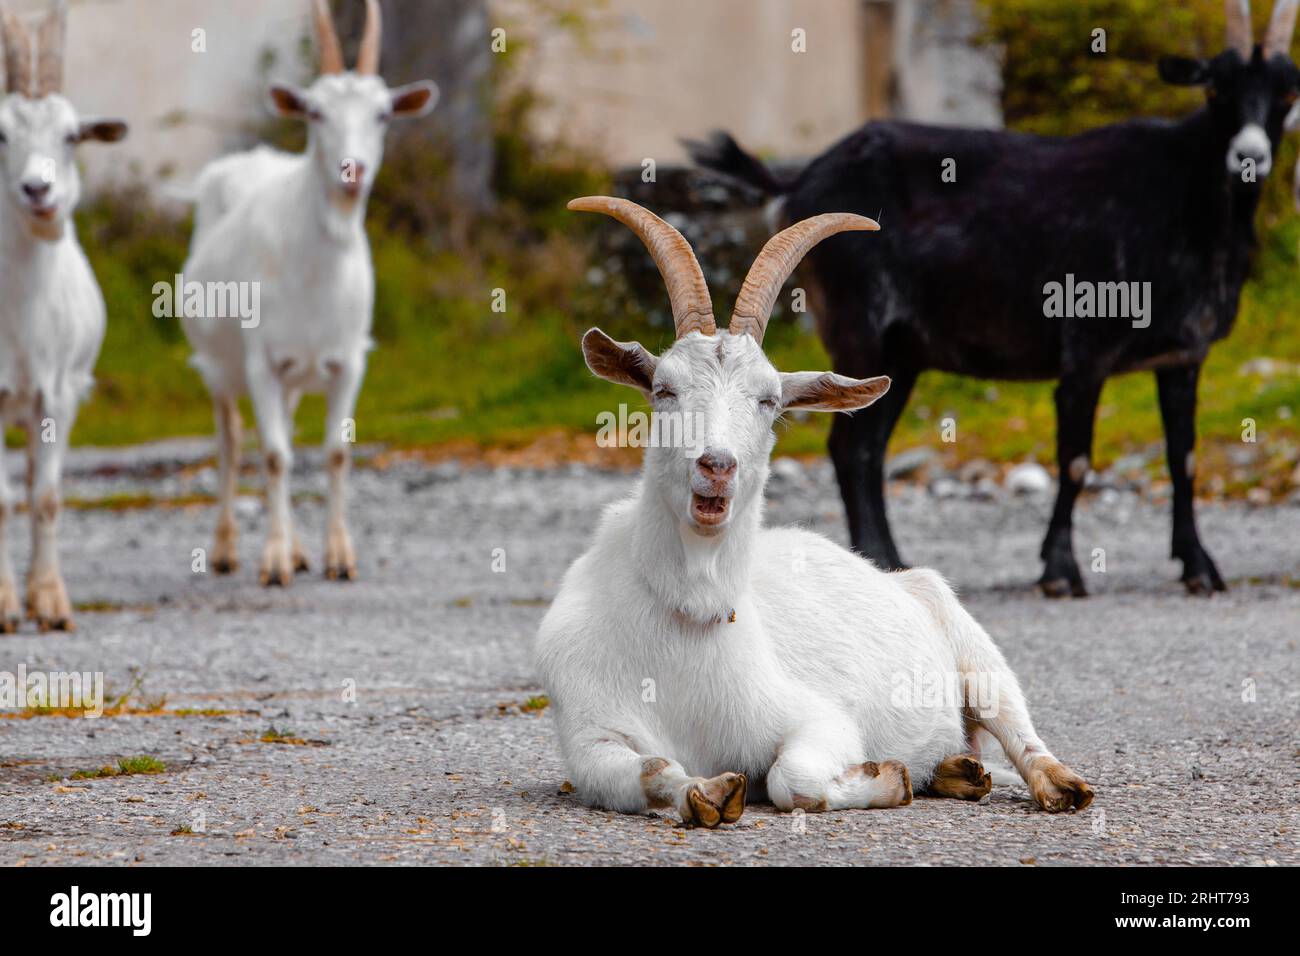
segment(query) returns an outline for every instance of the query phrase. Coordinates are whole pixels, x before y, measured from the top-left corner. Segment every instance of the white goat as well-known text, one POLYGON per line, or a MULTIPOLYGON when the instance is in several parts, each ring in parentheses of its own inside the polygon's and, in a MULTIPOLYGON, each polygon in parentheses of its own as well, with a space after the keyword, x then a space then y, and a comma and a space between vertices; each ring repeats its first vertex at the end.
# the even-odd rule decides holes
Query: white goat
POLYGON ((696 423, 693 449, 651 444, 636 493, 606 510, 591 548, 570 567, 537 636, 537 663, 552 702, 563 755, 579 794, 587 803, 626 812, 673 807, 687 823, 711 827, 740 818, 749 787, 784 811, 902 806, 914 792, 977 800, 992 788, 976 750, 975 733, 982 728, 997 739, 1043 809, 1055 812, 1089 805, 1092 789, 1050 753, 1032 726, 1018 682, 995 645, 937 573, 923 569, 889 574, 814 532, 762 527, 762 499, 776 420, 785 409, 850 411, 870 405, 888 389, 888 378, 852 379, 832 373, 777 373, 760 348, 771 306, 792 269, 813 244, 834 232, 879 228, 871 220, 848 214, 820 215, 784 230, 767 243, 744 281, 728 331, 717 331, 704 278, 685 238, 661 219, 627 200, 593 197, 570 202, 570 208, 608 214, 634 229, 650 250, 668 286, 677 330, 676 342, 658 359, 637 343, 619 343, 594 328, 582 340, 585 362, 598 377, 637 388, 652 404, 660 437, 667 417, 696 423), (926 690, 956 687, 953 696, 926 690))
POLYGON ((288 480, 292 459, 292 421, 303 392, 325 392, 328 406, 325 434, 329 479, 329 509, 324 572, 332 579, 353 579, 357 565, 344 514, 353 415, 369 348, 375 280, 363 221, 370 188, 382 161, 384 137, 390 120, 422 116, 433 108, 438 90, 430 80, 390 90, 377 74, 381 28, 378 2, 367 0, 367 20, 355 71, 346 72, 326 0, 314 0, 313 15, 321 56, 321 76, 306 90, 278 84, 269 91, 274 110, 309 123, 306 153, 293 156, 262 147, 213 162, 199 176, 192 252, 183 269, 186 285, 221 286, 233 282, 249 283, 264 317, 184 314, 182 324, 195 353, 192 359, 212 397, 218 430, 221 502, 211 565, 221 574, 238 567, 237 531, 233 510, 242 440, 238 398, 251 396, 265 458, 270 531, 262 554, 261 583, 289 586, 295 571, 307 568, 304 552, 292 529, 288 480))
MULTIPOLYGON (((61 0, 46 14, 33 37, 16 15, 3 11, 6 92, 0 103, 0 161, 3 165, 5 194, 0 209, 0 424, 24 428, 28 437, 28 488, 32 527, 32 552, 26 592, 26 610, 41 629, 72 629, 71 608, 60 568, 57 543, 62 463, 79 404, 93 387, 92 373, 105 333, 105 305, 93 272, 77 240, 71 215, 79 200, 81 187, 75 157, 76 144, 90 140, 113 142, 127 134, 123 121, 80 119, 70 102, 61 95, 66 8, 61 0)), ((0 460, 0 632, 14 632, 21 618, 18 596, 4 531, 15 505, 6 470, 0 460)))

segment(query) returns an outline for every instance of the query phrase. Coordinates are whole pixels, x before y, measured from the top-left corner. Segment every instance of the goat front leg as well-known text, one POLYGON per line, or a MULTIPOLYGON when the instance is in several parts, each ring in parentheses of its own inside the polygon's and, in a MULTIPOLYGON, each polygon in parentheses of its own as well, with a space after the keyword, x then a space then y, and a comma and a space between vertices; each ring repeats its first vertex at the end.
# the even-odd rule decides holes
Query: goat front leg
POLYGON ((73 630, 72 611, 61 572, 58 551, 57 531, 61 509, 61 469, 68 435, 72 427, 74 414, 47 410, 44 400, 38 401, 36 414, 28 433, 29 500, 32 528, 32 553, 27 585, 27 611, 42 632, 49 630, 73 630))
POLYGON ((356 558, 346 521, 347 481, 351 465, 351 444, 355 439, 355 406, 365 369, 365 356, 358 354, 333 366, 333 375, 328 386, 327 407, 324 447, 329 479, 329 491, 325 562, 325 577, 334 580, 353 580, 356 576, 356 558))
POLYGON ((1173 487, 1173 513, 1172 556, 1183 563, 1182 581, 1189 593, 1210 595, 1215 591, 1225 591, 1226 586, 1214 562, 1200 542, 1194 517, 1195 443, 1196 439, 1195 420, 1199 366, 1161 369, 1156 374, 1160 407, 1166 438, 1167 461, 1173 487))
POLYGON ((1057 454, 1059 477, 1058 494, 1041 555, 1045 563, 1039 586, 1047 597, 1086 596, 1087 592, 1073 553, 1072 530, 1072 511, 1089 469, 1096 410, 1103 382, 1068 373, 1062 377, 1055 391, 1057 419, 1057 454))
POLYGON ((10 519, 14 514, 14 502, 7 472, 4 462, 3 423, 0 421, 0 633, 14 633, 18 628, 21 618, 21 606, 8 552, 7 527, 10 519))
POLYGON ((685 824, 711 829, 738 821, 743 813, 747 791, 747 778, 742 773, 725 773, 709 778, 690 776, 676 760, 640 754, 625 742, 603 737, 577 750, 577 759, 571 762, 583 798, 591 803, 623 812, 641 813, 654 809, 674 809, 685 824))
POLYGON ((264 456, 266 477, 266 495, 270 526, 261 561, 260 580, 264 586, 278 585, 286 587, 292 584, 294 572, 292 553, 292 520, 289 491, 289 479, 292 466, 292 451, 283 384, 263 362, 251 363, 247 374, 264 456))
POLYGON ((855 762, 846 756, 845 748, 835 746, 833 742, 853 740, 855 736, 848 728, 824 727, 808 727, 785 739, 766 779, 768 796, 777 808, 784 811, 822 812, 845 809, 891 808, 909 805, 913 798, 910 775, 906 766, 898 760, 855 762))

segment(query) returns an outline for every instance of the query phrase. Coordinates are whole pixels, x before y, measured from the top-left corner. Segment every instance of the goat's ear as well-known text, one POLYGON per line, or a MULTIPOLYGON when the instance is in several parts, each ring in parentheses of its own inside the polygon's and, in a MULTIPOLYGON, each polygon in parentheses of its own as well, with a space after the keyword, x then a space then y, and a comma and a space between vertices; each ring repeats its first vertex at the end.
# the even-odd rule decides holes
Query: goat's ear
POLYGON ((305 117, 309 108, 304 95, 302 91, 284 84, 273 84, 268 92, 271 109, 277 114, 284 117, 301 118, 305 117))
POLYGON ((608 381, 632 386, 647 394, 652 391, 654 374, 658 360, 637 342, 622 343, 616 341, 597 328, 591 328, 582 339, 583 356, 589 369, 597 376, 608 381))
POLYGON ((891 383, 887 376, 879 376, 866 379, 854 379, 831 372, 781 373, 782 393, 782 406, 787 409, 802 409, 820 411, 852 411, 863 408, 873 403, 886 393, 891 383))
POLYGON ((1186 86, 1203 85, 1209 80, 1210 74, 1208 62, 1202 59, 1176 56, 1165 56, 1158 59, 1158 74, 1164 82, 1176 85, 1186 86))
POLYGON ((94 141, 108 143, 117 142, 125 138, 128 132, 128 126, 126 122, 118 119, 86 119, 81 122, 78 131, 77 138, 78 142, 94 141))
POLYGON ((406 85, 390 90, 392 114, 397 119, 412 119, 426 115, 433 110, 439 98, 439 89, 433 81, 425 80, 406 85))

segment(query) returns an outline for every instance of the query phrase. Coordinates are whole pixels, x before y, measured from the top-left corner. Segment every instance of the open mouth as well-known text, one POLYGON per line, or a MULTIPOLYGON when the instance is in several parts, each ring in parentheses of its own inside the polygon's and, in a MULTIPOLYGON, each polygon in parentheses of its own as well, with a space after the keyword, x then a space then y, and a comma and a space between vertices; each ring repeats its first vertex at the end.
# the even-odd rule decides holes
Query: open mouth
POLYGON ((57 206, 53 205, 33 205, 29 207, 32 216, 37 219, 47 221, 54 219, 57 213, 57 206))
POLYGON ((730 498, 721 496, 705 496, 698 493, 692 493, 691 512, 693 519, 701 526, 710 527, 719 525, 726 520, 729 510, 730 498))

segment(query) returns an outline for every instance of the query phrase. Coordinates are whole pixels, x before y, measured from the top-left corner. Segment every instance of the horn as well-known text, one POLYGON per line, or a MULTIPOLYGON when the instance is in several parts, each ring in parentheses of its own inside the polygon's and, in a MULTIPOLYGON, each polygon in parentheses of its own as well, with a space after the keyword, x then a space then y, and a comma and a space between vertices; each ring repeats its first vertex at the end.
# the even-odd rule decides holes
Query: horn
POLYGON ((689 244, 677 229, 643 207, 626 199, 596 196, 573 199, 566 205, 569 210, 598 212, 616 219, 631 229, 640 238, 653 258, 667 287, 674 318, 676 339, 696 330, 706 335, 713 335, 716 331, 711 299, 704 276, 689 244))
POLYGON ((37 29, 38 64, 36 79, 36 96, 41 97, 61 92, 63 87, 64 57, 67 13, 66 0, 58 0, 37 29))
POLYGON ((322 75, 343 73, 345 69, 340 43, 335 29, 327 0, 313 0, 313 18, 319 51, 320 65, 319 70, 322 75))
POLYGON ((31 96, 33 91, 32 76, 33 51, 29 35, 21 20, 5 8, 2 12, 3 38, 6 72, 5 92, 31 96))
POLYGON ((1297 18, 1297 0, 1278 0, 1273 9, 1264 44, 1264 53, 1265 59, 1279 54, 1289 56, 1297 18))
POLYGON ((876 222, 866 217, 848 213, 829 213, 806 219, 783 230, 768 240, 748 271, 734 306, 729 328, 732 335, 751 334, 761 346, 773 305, 784 283, 807 252, 822 239, 843 231, 874 231, 880 228, 876 222))
POLYGON ((378 73, 382 28, 382 17, 378 0, 366 0, 367 4, 366 21, 354 72, 363 75, 373 75, 378 73))
POLYGON ((1225 0, 1225 11, 1227 47, 1236 50, 1246 61, 1251 58, 1253 46, 1250 4, 1250 0, 1225 0))

